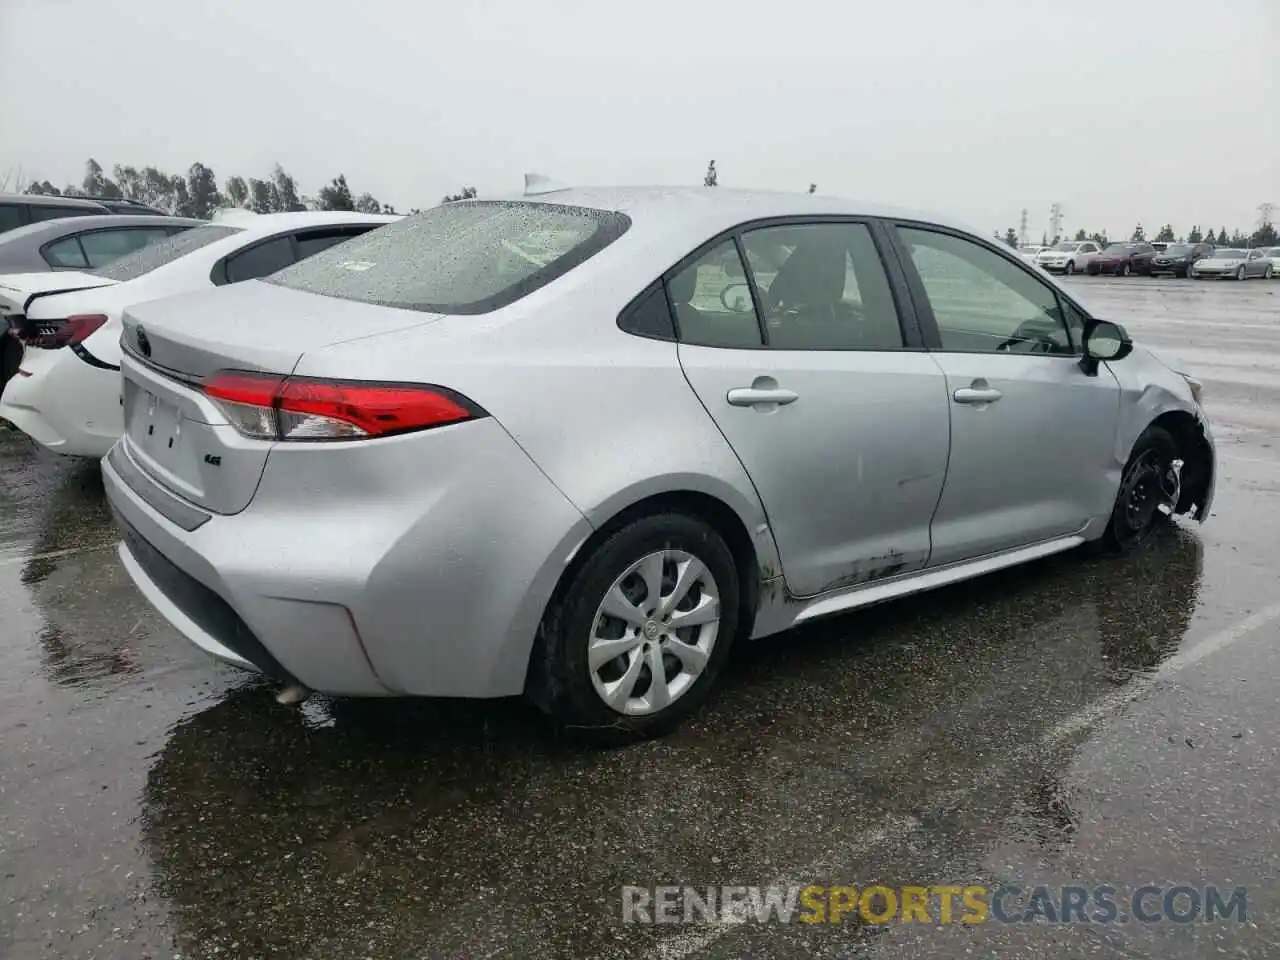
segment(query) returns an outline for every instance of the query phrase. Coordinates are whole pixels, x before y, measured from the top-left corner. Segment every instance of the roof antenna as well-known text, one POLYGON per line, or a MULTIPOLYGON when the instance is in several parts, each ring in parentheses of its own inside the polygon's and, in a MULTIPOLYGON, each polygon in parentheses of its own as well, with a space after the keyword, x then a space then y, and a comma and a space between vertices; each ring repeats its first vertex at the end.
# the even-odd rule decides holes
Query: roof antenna
POLYGON ((525 173, 524 178, 525 183, 524 196, 534 196, 569 189, 568 185, 556 181, 544 175, 535 173, 525 173))

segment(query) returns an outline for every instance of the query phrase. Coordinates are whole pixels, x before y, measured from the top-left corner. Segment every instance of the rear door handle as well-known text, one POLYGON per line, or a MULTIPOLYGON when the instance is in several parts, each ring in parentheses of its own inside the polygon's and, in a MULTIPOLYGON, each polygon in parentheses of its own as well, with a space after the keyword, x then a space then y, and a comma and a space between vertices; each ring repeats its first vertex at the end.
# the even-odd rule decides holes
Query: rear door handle
POLYGON ((953 398, 956 403, 967 404, 988 403, 998 401, 1003 396, 999 389, 989 388, 962 388, 954 391, 953 398))
POLYGON ((793 391, 783 388, 751 388, 735 388, 728 391, 727 400, 730 405, 742 407, 765 404, 787 405, 798 399, 798 394, 793 391))

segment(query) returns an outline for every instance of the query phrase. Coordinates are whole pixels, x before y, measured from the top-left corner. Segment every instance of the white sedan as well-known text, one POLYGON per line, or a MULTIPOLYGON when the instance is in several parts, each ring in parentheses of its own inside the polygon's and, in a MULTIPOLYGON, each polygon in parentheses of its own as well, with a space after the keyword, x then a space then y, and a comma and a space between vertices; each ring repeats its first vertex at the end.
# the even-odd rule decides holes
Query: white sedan
POLYGON ((1101 250, 1095 241, 1062 241, 1040 251, 1035 258, 1036 265, 1049 272, 1070 275, 1079 272, 1084 272, 1089 262, 1095 258, 1101 250))
POLYGON ((19 339, 25 349, 19 367, 0 397, 0 419, 8 420, 48 449, 73 456, 102 457, 122 433, 120 366, 121 314, 126 307, 167 296, 263 277, 322 250, 400 218, 395 216, 340 212, 300 212, 238 217, 194 228, 90 272, 63 272, 0 276, 0 328, 19 339))

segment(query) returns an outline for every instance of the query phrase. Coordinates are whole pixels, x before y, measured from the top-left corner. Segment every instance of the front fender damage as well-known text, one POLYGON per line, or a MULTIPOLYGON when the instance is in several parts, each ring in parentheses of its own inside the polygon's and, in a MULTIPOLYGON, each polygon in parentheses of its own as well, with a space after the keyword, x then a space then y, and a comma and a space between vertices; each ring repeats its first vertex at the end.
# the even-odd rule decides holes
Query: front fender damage
MULTIPOLYGON (((1158 504, 1157 509, 1165 516, 1172 517, 1177 510, 1181 497, 1182 484, 1181 475, 1184 464, 1183 459, 1173 459, 1160 479, 1161 495, 1162 502, 1158 504)), ((1192 517, 1198 505, 1193 504, 1189 509, 1192 517)))

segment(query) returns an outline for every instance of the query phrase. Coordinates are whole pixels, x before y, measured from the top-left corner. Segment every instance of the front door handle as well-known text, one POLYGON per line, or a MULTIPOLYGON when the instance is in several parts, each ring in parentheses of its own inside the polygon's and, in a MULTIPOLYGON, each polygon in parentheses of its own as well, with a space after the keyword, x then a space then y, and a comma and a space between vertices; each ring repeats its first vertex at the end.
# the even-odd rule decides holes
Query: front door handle
POLYGON ((963 388, 955 390, 952 397, 956 403, 969 404, 988 403, 998 401, 1002 396, 1001 390, 987 387, 985 388, 963 388))
POLYGON ((769 404, 787 405, 798 399, 798 394, 793 391, 783 388, 751 388, 735 388, 728 391, 727 400, 730 405, 742 407, 769 404))

